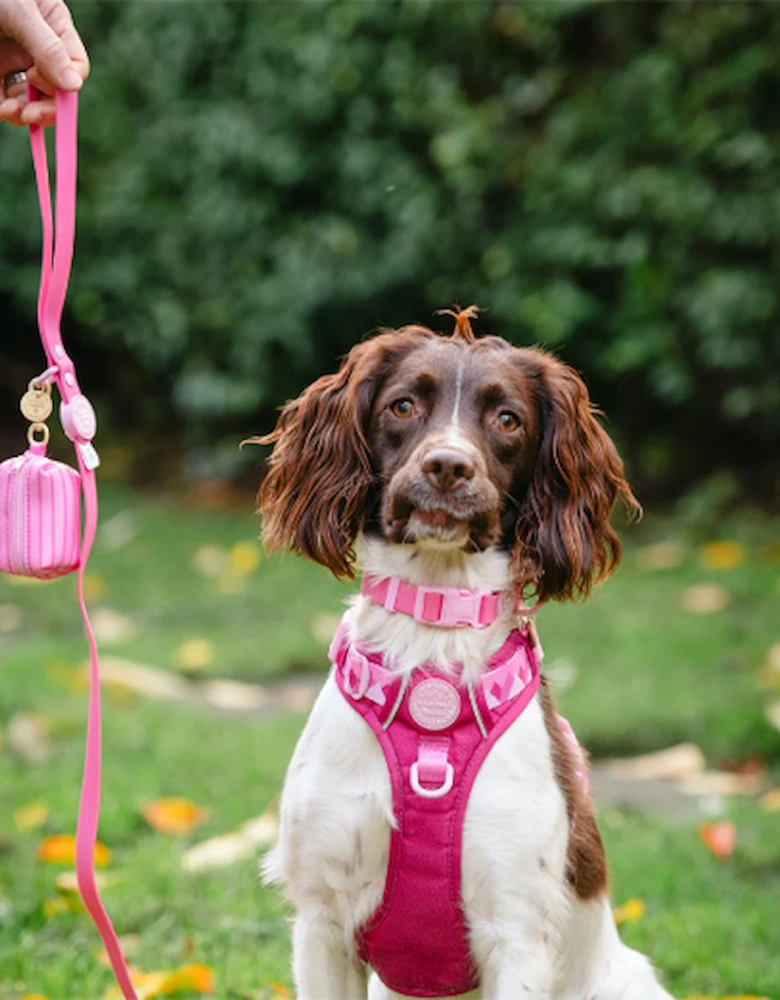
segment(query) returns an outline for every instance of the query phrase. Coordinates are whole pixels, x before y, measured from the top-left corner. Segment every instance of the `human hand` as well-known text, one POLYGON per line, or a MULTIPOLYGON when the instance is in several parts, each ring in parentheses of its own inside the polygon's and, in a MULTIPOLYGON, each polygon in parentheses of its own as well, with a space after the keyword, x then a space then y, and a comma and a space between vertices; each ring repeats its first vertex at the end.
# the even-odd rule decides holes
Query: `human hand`
POLYGON ((0 120, 7 120, 18 125, 50 125, 55 118, 54 95, 55 88, 72 91, 80 88, 90 71, 89 59, 64 0, 0 0, 0 120), (28 102, 26 81, 22 74, 43 94, 40 99, 28 102), (9 74, 15 74, 19 79, 8 79, 9 74))

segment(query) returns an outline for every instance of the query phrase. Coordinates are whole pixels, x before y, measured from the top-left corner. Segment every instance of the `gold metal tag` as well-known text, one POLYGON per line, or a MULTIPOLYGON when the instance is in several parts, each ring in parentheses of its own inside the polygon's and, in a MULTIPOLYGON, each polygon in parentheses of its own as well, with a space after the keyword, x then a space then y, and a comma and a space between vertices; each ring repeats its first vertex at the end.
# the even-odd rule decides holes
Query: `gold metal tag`
POLYGON ((52 413, 53 405, 51 395, 51 385, 47 384, 45 388, 38 388, 31 382, 26 393, 22 397, 20 403, 20 409, 23 416, 30 422, 37 423, 46 421, 52 413))

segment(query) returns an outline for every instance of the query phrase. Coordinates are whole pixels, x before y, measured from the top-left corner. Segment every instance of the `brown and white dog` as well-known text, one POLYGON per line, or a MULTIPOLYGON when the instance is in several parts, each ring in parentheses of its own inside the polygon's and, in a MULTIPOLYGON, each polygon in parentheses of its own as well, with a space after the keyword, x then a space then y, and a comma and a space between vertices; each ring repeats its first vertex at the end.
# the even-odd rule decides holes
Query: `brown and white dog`
MULTIPOLYGON (((399 577, 412 584, 502 591, 505 596, 498 619, 485 628, 435 627, 391 611, 361 595, 353 599, 346 619, 354 640, 387 655, 403 675, 426 663, 457 674, 460 684, 475 680, 515 626, 518 595, 545 601, 581 597, 616 568, 622 550, 608 519, 618 498, 638 511, 614 445, 597 420, 585 386, 574 371, 540 349, 515 348, 497 336, 473 337, 469 310, 457 314, 455 333, 447 338, 419 325, 384 332, 352 349, 337 373, 322 377, 283 409, 275 431, 264 440, 275 445, 260 496, 266 544, 299 552, 341 576, 351 576, 355 566, 374 577, 399 577)), ((473 784, 463 826, 461 888, 469 949, 481 986, 467 997, 497 1000, 670 1000, 646 959, 622 944, 615 930, 608 895, 605 856, 588 793, 577 773, 579 763, 543 684, 534 699, 491 749, 473 784)), ((300 1000, 389 1000, 394 994, 359 960, 354 941, 383 897, 393 816, 391 785, 382 751, 372 731, 344 700, 331 673, 314 707, 290 764, 282 797, 280 840, 263 865, 266 880, 283 883, 296 911, 293 934, 293 972, 300 1000)))

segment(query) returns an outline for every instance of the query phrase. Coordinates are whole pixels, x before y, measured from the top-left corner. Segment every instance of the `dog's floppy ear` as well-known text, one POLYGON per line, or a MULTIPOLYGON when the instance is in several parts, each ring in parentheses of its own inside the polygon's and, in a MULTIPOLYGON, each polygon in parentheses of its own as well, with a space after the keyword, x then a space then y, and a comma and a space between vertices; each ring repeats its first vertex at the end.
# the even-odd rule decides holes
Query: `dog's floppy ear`
POLYGON ((353 577, 354 543, 369 511, 371 488, 375 479, 366 435, 383 361, 388 353, 383 335, 353 348, 337 373, 321 377, 282 409, 273 433, 252 442, 275 445, 257 498, 263 519, 263 541, 270 551, 286 547, 325 566, 338 577, 353 577))
POLYGON ((622 498, 631 514, 642 512, 624 476, 623 464, 613 443, 598 421, 585 384, 574 370, 539 350, 522 350, 523 366, 536 390, 541 426, 539 449, 530 485, 519 509, 513 557, 522 583, 533 586, 538 600, 561 600, 587 596, 595 583, 611 575, 621 559, 621 544, 609 521, 616 499, 622 498))

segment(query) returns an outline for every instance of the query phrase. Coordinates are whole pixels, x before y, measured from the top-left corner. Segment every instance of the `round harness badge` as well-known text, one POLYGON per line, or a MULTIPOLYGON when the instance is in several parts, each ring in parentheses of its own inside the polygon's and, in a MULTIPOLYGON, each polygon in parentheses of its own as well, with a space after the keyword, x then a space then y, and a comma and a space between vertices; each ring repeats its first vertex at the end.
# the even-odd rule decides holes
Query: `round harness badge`
POLYGON ((444 730, 454 723, 460 714, 461 702, 460 695, 454 686, 445 680, 438 678, 429 678, 422 681, 414 687, 409 696, 409 710, 413 720, 421 728, 432 731, 444 730))

